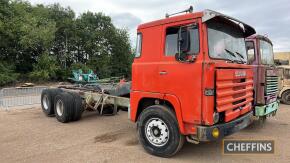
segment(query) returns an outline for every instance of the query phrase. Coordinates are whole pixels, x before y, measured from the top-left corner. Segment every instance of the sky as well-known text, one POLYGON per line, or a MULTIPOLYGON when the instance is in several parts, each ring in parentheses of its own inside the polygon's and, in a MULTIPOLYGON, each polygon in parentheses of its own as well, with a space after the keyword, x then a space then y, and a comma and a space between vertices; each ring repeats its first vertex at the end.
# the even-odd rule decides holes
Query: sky
POLYGON ((77 15, 87 11, 98 12, 102 12, 106 15, 111 16, 114 24, 120 28, 127 28, 130 33, 131 41, 135 42, 136 29, 139 24, 158 19, 164 18, 166 13, 173 13, 187 9, 191 5, 193 5, 195 11, 201 11, 207 9, 214 10, 238 19, 250 25, 256 29, 257 33, 268 36, 272 41, 274 45, 274 52, 281 52, 290 51, 290 0, 181 0, 147 0, 143 1, 133 0, 27 0, 33 4, 49 4, 58 3, 65 7, 69 6, 75 11, 77 15))

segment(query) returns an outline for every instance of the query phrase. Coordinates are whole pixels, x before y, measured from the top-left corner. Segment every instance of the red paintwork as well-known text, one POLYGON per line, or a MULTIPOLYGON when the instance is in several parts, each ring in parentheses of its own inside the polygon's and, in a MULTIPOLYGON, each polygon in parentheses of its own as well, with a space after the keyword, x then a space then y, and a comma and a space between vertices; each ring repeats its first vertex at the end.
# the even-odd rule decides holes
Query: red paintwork
MULTIPOLYGON (((202 12, 191 14, 187 14, 157 21, 138 26, 138 33, 142 33, 142 50, 141 57, 135 58, 132 67, 132 89, 130 103, 130 118, 133 122, 137 122, 137 115, 139 103, 143 98, 159 99, 168 101, 174 108, 179 125, 180 131, 183 135, 196 134, 196 126, 201 125, 213 125, 213 115, 215 109, 221 110, 226 110, 225 121, 227 122, 251 110, 250 102, 253 100, 251 91, 252 89, 252 80, 253 74, 249 70, 252 68, 248 65, 229 63, 223 60, 215 60, 210 58, 208 54, 207 27, 205 23, 202 23, 202 12), (186 25, 196 22, 199 26, 200 46, 200 51, 194 63, 183 63, 176 61, 175 56, 165 56, 165 43, 166 27, 186 25), (232 90, 235 86, 238 92, 247 91, 247 101, 241 110, 234 110, 231 105, 224 105, 230 101, 223 101, 223 97, 233 97, 232 90), (220 100, 216 101, 214 96, 206 96, 204 93, 205 89, 214 89, 217 87, 223 87, 223 84, 230 84, 234 83, 233 87, 224 89, 220 88, 217 92, 220 100), (239 85, 234 81, 240 77, 232 76, 238 71, 245 71, 247 80, 246 88, 239 89, 239 85), (220 82, 216 84, 215 78, 216 74, 220 82), (168 72, 165 76, 159 74, 164 71, 168 72)), ((235 100, 239 99, 237 96, 235 100)))

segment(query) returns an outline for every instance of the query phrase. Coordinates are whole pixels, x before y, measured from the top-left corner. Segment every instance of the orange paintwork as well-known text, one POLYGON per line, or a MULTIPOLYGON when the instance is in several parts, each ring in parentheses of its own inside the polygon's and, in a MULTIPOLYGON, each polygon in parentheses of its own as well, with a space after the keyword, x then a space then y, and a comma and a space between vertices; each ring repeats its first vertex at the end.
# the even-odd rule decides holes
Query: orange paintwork
POLYGON ((132 67, 132 87, 130 103, 130 118, 133 122, 137 122, 137 115, 139 103, 143 98, 159 99, 168 101, 174 108, 179 125, 180 131, 183 135, 196 134, 196 126, 201 125, 213 125, 213 115, 215 110, 222 111, 226 111, 225 116, 225 121, 227 122, 243 114, 252 110, 251 103, 253 95, 252 77, 251 66, 242 64, 229 63, 224 60, 219 60, 211 59, 208 54, 207 28, 206 24, 202 22, 202 12, 191 14, 187 14, 140 25, 137 32, 142 34, 142 50, 140 58, 135 58, 132 67), (175 56, 165 56, 165 41, 166 31, 167 27, 188 25, 193 23, 197 23, 199 28, 200 44, 200 51, 194 63, 183 63, 176 61, 175 56), (246 82, 241 83, 237 83, 240 78, 233 76, 238 71, 246 71, 246 82), (216 96, 206 96, 203 92, 207 89, 217 89, 216 96), (243 98, 247 99, 243 104, 231 105, 230 103, 243 98), (245 97, 234 97, 238 93, 246 93, 245 97), (234 109, 239 106, 244 108, 236 110, 234 109), (163 76, 160 72, 167 72, 163 76), (218 81, 216 82, 215 76, 217 76, 218 81))
POLYGON ((253 96, 253 73, 251 69, 245 70, 222 69, 218 70, 220 69, 216 70, 216 103, 217 107, 216 107, 218 112, 222 112, 226 111, 225 116, 225 122, 228 122, 239 116, 244 114, 248 112, 250 107, 252 106, 253 96), (234 73, 241 73, 245 76, 238 76, 234 73), (235 102, 239 102, 238 104, 234 104, 235 102))

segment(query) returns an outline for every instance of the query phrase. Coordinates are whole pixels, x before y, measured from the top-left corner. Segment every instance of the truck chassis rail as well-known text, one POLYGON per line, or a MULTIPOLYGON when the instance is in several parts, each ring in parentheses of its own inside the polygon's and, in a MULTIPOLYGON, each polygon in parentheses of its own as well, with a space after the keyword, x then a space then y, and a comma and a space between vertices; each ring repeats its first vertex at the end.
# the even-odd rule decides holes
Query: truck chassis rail
MULTIPOLYGON (((67 116, 72 116, 68 118, 64 122, 72 121, 73 117, 77 114, 82 114, 84 110, 91 111, 99 111, 100 115, 116 115, 118 111, 118 108, 129 108, 130 102, 130 98, 126 97, 117 96, 108 94, 104 89, 100 90, 97 89, 83 88, 75 86, 62 86, 55 88, 50 88, 42 92, 42 110, 49 116, 63 116, 59 109, 59 105, 56 106, 57 100, 62 99, 55 96, 63 96, 68 98, 69 96, 73 95, 67 104, 63 104, 68 106, 61 107, 61 111, 65 110, 64 113, 68 110, 67 116), (81 102, 78 106, 77 102, 77 98, 81 98, 81 102), (110 112, 103 112, 107 110, 106 109, 110 112), (51 100, 46 102, 45 100, 51 100), (51 98, 46 98, 49 96, 51 98), (46 110, 50 109, 50 111, 46 110)), ((64 121, 59 121, 62 122, 64 121)))

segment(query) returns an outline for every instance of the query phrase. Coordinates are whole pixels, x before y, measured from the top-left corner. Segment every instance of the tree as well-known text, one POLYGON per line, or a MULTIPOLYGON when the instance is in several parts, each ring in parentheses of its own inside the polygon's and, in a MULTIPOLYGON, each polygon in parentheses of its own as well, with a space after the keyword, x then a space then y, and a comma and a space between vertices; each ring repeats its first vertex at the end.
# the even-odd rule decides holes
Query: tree
POLYGON ((33 72, 30 73, 30 78, 35 81, 46 81, 51 79, 55 79, 58 77, 56 76, 58 69, 59 71, 59 66, 57 65, 56 58, 45 53, 46 54, 43 54, 38 58, 37 63, 33 65, 33 72))
POLYGON ((31 63, 35 63, 38 56, 49 50, 54 39, 55 27, 55 23, 47 18, 46 15, 47 13, 45 7, 41 5, 33 7, 28 2, 18 1, 9 1, 7 6, 2 13, 13 13, 11 14, 1 14, 4 15, 2 22, 2 28, 0 28, 1 37, 1 41, 5 40, 0 46, 2 59, 8 62, 15 62, 16 67, 17 71, 22 72, 27 72, 31 71, 33 67, 31 63))
POLYGON ((111 63, 112 69, 111 76, 120 76, 125 75, 123 76, 130 77, 131 75, 131 65, 133 57, 133 56, 130 43, 129 42, 129 35, 127 31, 128 30, 121 29, 117 29, 114 35, 115 36, 111 38, 112 44, 112 52, 111 63))
POLYGON ((112 23, 110 17, 106 16, 101 13, 97 13, 87 12, 78 17, 76 21, 77 37, 76 43, 78 48, 78 52, 77 53, 83 57, 82 60, 86 64, 95 71, 96 71, 101 78, 105 77, 109 77, 111 74, 110 60, 112 52, 112 46, 110 41, 113 36, 109 35, 115 32, 115 28, 112 23))
POLYGON ((114 26, 110 17, 100 13, 86 12, 77 17, 74 12, 70 7, 64 8, 58 4, 54 4, 46 6, 41 4, 33 6, 29 2, 20 0, 0 0, 0 61, 3 61, 11 66, 9 71, 23 74, 31 77, 34 79, 39 78, 45 80, 51 80, 57 78, 67 78, 62 76, 70 73, 67 72, 76 65, 83 67, 90 68, 96 72, 101 78, 113 76, 130 76, 130 67, 132 60, 132 53, 127 30, 123 29, 119 29, 114 26), (58 68, 51 70, 50 67, 58 68))
POLYGON ((75 15, 74 11, 70 8, 64 8, 58 4, 48 5, 49 17, 50 19, 54 20, 56 24, 55 39, 51 51, 58 59, 58 60, 64 68, 69 67, 72 62, 73 62, 74 58, 73 54, 76 50, 75 39, 75 15))
POLYGON ((4 62, 0 62, 0 86, 3 86, 7 84, 12 83, 16 81, 19 75, 20 74, 18 74, 14 72, 14 68, 13 65, 10 65, 4 62))

